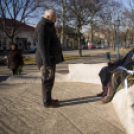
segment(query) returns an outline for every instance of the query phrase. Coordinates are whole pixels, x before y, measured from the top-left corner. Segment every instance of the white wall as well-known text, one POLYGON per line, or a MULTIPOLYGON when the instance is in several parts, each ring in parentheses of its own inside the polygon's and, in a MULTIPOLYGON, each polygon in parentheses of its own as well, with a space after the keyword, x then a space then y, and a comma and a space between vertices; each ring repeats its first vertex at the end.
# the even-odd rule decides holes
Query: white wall
POLYGON ((14 39, 17 37, 20 38, 26 38, 27 40, 27 42, 31 42, 31 48, 33 45, 33 36, 34 32, 32 31, 22 31, 16 35, 14 39))
MULTIPOLYGON (((33 43, 33 34, 35 33, 33 31, 22 31, 15 36, 14 38, 14 41, 15 41, 15 38, 26 38, 27 39, 27 42, 31 42, 31 48, 33 46, 34 43, 33 43)), ((0 40, 1 40, 1 43, 2 43, 3 39, 6 38, 6 46, 7 46, 7 50, 9 50, 10 48, 9 44, 10 44, 10 39, 8 37, 6 37, 6 34, 4 32, 0 31, 0 40)), ((3 45, 1 48, 3 50, 3 45)), ((2 44, 1 44, 2 45, 2 44)))

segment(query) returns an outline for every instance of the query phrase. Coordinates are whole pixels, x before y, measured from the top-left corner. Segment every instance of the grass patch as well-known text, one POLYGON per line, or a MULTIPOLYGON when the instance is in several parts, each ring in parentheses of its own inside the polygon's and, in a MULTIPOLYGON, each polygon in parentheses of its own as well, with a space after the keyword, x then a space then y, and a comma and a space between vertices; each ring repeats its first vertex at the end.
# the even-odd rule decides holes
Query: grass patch
MULTIPOLYGON (((82 59, 90 57, 94 57, 95 56, 89 55, 84 55, 81 57, 80 57, 76 55, 65 55, 63 56, 65 61, 69 60, 82 59)), ((25 65, 28 64, 36 64, 35 59, 35 57, 25 57, 24 59, 24 63, 25 65)))
MULTIPOLYGON (((119 51, 122 52, 126 52, 132 50, 134 48, 130 48, 124 49, 126 48, 121 49, 120 47, 119 51)), ((107 51, 112 52, 117 52, 119 50, 115 49, 117 50, 113 50, 109 49, 110 50, 103 50, 107 52, 107 51)))
POLYGON ((80 57, 77 55, 65 55, 63 56, 65 61, 68 60, 81 59, 90 57, 94 57, 95 56, 88 55, 84 55, 81 57, 80 57))
POLYGON ((35 59, 35 57, 25 57, 24 59, 24 63, 25 65, 28 64, 36 64, 35 59))

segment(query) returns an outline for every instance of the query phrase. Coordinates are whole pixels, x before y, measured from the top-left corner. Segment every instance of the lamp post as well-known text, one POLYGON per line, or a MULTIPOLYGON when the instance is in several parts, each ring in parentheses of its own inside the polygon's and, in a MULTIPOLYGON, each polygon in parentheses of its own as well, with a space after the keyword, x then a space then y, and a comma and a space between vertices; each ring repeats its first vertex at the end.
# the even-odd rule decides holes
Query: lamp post
POLYGON ((120 58, 119 49, 119 31, 120 21, 119 16, 116 20, 117 29, 118 33, 118 43, 117 41, 118 45, 118 51, 117 58, 119 59, 120 58))

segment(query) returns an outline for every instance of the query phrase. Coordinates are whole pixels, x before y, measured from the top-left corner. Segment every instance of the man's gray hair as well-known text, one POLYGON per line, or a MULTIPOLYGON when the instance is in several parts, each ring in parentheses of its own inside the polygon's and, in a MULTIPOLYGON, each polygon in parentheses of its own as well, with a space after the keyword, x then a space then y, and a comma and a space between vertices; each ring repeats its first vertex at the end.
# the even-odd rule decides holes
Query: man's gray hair
POLYGON ((47 9, 46 11, 45 9, 44 17, 46 18, 48 15, 51 19, 54 15, 57 15, 56 12, 55 12, 51 9, 47 9))

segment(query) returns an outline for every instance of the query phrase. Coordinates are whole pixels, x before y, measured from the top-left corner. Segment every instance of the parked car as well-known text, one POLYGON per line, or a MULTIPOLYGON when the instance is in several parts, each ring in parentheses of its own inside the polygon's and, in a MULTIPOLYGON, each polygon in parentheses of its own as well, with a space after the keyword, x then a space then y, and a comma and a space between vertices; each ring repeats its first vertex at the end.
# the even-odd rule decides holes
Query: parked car
POLYGON ((101 45, 102 44, 100 44, 95 46, 97 47, 95 48, 99 48, 97 49, 102 48, 101 45))
POLYGON ((82 45, 81 48, 84 49, 88 49, 88 45, 82 45))
POLYGON ((127 48, 132 48, 133 46, 134 45, 131 44, 127 45, 127 48))
POLYGON ((92 49, 96 49, 96 45, 91 45, 87 48, 92 49))
POLYGON ((37 46, 33 46, 29 51, 29 53, 35 53, 37 49, 37 46))
POLYGON ((101 48, 105 48, 105 46, 103 45, 101 45, 101 48))
POLYGON ((107 46, 108 45, 101 44, 101 48, 106 48, 107 46))

